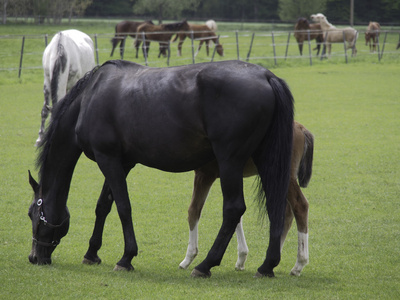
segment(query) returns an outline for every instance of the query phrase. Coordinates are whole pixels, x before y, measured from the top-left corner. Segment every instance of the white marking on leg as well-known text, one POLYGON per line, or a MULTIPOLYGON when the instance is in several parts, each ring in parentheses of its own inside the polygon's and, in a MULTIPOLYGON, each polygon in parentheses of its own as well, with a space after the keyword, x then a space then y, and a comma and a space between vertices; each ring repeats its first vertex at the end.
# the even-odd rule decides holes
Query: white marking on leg
POLYGON ((197 255, 198 253, 198 221, 194 227, 194 229, 189 231, 189 242, 187 250, 185 259, 179 264, 179 267, 183 269, 187 269, 197 255))
POLYGON ((236 232, 238 245, 238 258, 235 267, 236 270, 244 270, 245 268, 245 263, 249 251, 248 248, 245 238, 244 231, 243 232, 242 218, 241 218, 239 223, 236 228, 236 232))
POLYGON ((308 244, 308 233, 304 233, 298 232, 298 250, 297 261, 290 274, 296 276, 300 276, 300 274, 303 268, 307 265, 309 261, 308 244))

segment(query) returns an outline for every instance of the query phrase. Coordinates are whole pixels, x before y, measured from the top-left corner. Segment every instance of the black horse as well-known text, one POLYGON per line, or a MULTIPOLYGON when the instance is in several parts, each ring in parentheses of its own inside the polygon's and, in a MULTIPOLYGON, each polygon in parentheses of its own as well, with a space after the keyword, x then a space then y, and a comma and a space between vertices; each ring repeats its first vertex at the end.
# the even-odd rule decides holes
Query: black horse
POLYGON ((220 264, 224 253, 239 221, 246 208, 243 195, 243 169, 247 161, 252 158, 259 172, 260 182, 259 188, 260 200, 264 207, 261 211, 267 212, 270 220, 270 242, 264 262, 257 272, 257 276, 274 276, 273 269, 280 262, 280 241, 283 228, 289 177, 293 130, 293 98, 284 81, 260 66, 238 61, 229 61, 168 68, 151 68, 124 61, 110 61, 86 74, 54 109, 52 119, 40 148, 38 160, 40 184, 29 176, 35 195, 28 213, 32 221, 33 241, 29 262, 36 264, 50 264, 53 250, 67 233, 69 225, 69 213, 66 205, 71 180, 75 166, 82 152, 97 163, 106 179, 97 205, 95 227, 84 262, 89 263, 101 263, 97 253, 101 246, 104 222, 114 200, 122 223, 125 245, 123 257, 117 264, 116 269, 132 270, 131 260, 139 253, 133 228, 131 209, 127 188, 126 177, 131 169, 138 163, 169 172, 183 172, 196 169, 214 160, 218 162, 223 198, 223 223, 214 244, 205 260, 195 268, 191 275, 207 277, 211 275, 210 269, 220 264))

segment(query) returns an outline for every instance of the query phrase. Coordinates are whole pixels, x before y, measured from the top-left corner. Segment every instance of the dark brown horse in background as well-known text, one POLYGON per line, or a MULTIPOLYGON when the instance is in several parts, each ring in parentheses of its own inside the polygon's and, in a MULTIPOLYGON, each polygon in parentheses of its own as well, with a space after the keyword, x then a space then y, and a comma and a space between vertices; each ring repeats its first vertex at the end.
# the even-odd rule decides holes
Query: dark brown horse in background
MULTIPOLYGON (((120 53, 121 59, 123 58, 123 54, 124 50, 125 42, 128 35, 135 39, 136 37, 137 28, 141 25, 144 24, 152 24, 154 23, 151 20, 142 22, 127 21, 123 21, 119 23, 115 26, 115 37, 111 39, 112 46, 112 50, 110 56, 112 57, 115 49, 120 43, 120 53)), ((138 45, 135 44, 136 52, 136 57, 139 55, 137 54, 140 44, 138 45)))
MULTIPOLYGON (((162 55, 165 57, 167 54, 167 50, 169 47, 169 43, 173 35, 180 31, 189 31, 190 29, 188 22, 184 20, 176 23, 163 24, 159 25, 145 24, 140 25, 137 29, 137 33, 135 43, 135 47, 142 42, 143 55, 146 57, 148 55, 150 43, 152 41, 158 42, 160 46, 159 49, 159 53, 158 58, 162 55)), ((136 58, 138 58, 138 53, 136 53, 136 58)))
POLYGON ((320 49, 323 42, 323 34, 321 30, 321 25, 317 23, 315 24, 310 24, 308 20, 307 19, 302 17, 298 19, 297 23, 295 25, 295 30, 294 35, 297 41, 299 47, 300 55, 302 55, 303 46, 303 42, 308 40, 308 30, 310 30, 310 40, 311 40, 315 39, 317 43, 317 47, 312 50, 317 50, 317 55, 319 55, 320 49))
POLYGON ((219 55, 223 57, 223 49, 222 44, 220 44, 217 36, 214 31, 210 29, 208 25, 204 24, 189 24, 190 28, 190 32, 184 32, 178 33, 172 42, 175 42, 179 37, 178 52, 178 56, 182 56, 182 45, 186 37, 195 39, 199 40, 199 45, 195 55, 196 56, 200 50, 203 43, 206 42, 206 47, 207 57, 209 54, 209 44, 212 40, 216 46, 216 50, 219 55))
POLYGON ((370 21, 366 31, 365 33, 365 37, 366 45, 368 45, 369 43, 370 52, 375 52, 376 50, 376 46, 378 42, 380 31, 380 24, 376 22, 372 22, 370 21), (371 42, 372 39, 372 44, 371 42))

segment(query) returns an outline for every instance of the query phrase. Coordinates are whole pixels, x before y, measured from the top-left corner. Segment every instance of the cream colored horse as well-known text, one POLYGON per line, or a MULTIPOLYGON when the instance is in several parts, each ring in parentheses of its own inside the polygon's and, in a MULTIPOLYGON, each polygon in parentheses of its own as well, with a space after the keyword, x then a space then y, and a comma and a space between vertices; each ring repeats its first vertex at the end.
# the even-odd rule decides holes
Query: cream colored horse
MULTIPOLYGON (((343 43, 345 39, 347 43, 347 49, 352 48, 352 55, 356 55, 357 52, 356 47, 356 41, 358 37, 358 33, 355 29, 351 27, 343 28, 338 28, 328 22, 327 18, 323 14, 320 13, 311 15, 311 20, 315 22, 320 23, 322 31, 324 32, 324 38, 325 42, 324 46, 326 46, 328 50, 328 57, 331 53, 331 47, 332 43, 343 43)), ((323 54, 325 53, 323 50, 323 54)))

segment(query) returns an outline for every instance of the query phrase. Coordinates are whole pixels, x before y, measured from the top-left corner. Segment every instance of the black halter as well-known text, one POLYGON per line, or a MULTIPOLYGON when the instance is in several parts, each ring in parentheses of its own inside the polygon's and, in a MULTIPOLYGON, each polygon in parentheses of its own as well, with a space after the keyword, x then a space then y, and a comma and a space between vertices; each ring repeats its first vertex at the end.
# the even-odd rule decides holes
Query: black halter
POLYGON ((37 225, 36 232, 36 236, 41 223, 45 226, 55 230, 54 231, 53 238, 51 243, 40 241, 34 236, 33 235, 32 240, 37 244, 42 246, 51 247, 56 247, 60 242, 61 237, 56 233, 58 233, 58 229, 63 226, 65 222, 69 221, 70 215, 68 211, 68 215, 61 224, 57 225, 54 225, 48 222, 45 217, 43 212, 43 208, 42 205, 43 201, 42 199, 38 199, 36 204, 39 208, 39 221, 37 225))

